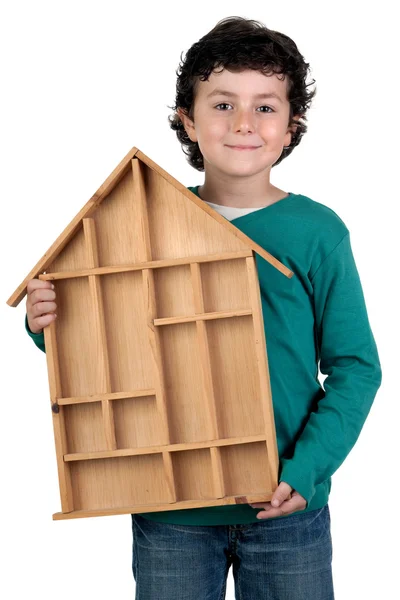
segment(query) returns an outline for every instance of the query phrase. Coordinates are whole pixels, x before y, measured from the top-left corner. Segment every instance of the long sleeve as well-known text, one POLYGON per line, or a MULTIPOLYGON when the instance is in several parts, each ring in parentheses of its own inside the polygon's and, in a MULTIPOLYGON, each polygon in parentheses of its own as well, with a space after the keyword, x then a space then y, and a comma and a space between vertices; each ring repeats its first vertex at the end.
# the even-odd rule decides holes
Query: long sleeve
POLYGON ((44 336, 43 332, 36 334, 31 332, 31 331, 28 324, 27 315, 25 315, 25 327, 26 331, 33 341, 38 348, 44 352, 46 352, 45 347, 44 336))
POLYGON ((314 408, 295 445, 293 457, 281 459, 281 471, 279 480, 287 482, 309 502, 313 496, 317 485, 330 478, 343 462, 357 441, 381 383, 382 375, 378 352, 369 322, 361 284, 352 251, 348 232, 313 273, 311 279, 314 295, 315 326, 318 342, 318 357, 320 361, 320 371, 327 376, 324 382, 325 395, 314 408))

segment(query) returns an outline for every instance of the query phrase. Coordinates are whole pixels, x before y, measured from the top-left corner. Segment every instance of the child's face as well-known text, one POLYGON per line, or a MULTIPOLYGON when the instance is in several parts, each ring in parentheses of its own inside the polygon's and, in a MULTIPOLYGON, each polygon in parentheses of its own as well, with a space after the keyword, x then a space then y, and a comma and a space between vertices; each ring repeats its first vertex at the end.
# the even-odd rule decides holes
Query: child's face
POLYGON ((203 156, 205 169, 231 176, 251 176, 270 168, 279 159, 284 146, 290 146, 291 134, 288 128, 290 107, 287 97, 287 81, 278 79, 276 75, 266 76, 252 69, 234 73, 223 69, 222 73, 213 72, 207 81, 198 81, 196 90, 194 106, 194 121, 179 113, 189 136, 192 141, 197 141, 203 156))

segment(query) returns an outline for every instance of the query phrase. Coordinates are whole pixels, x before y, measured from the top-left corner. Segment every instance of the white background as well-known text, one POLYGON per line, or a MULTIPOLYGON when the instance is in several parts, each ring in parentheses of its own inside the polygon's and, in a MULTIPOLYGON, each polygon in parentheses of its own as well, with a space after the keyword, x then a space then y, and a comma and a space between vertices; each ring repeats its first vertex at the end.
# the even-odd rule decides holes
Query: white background
MULTIPOLYGON (((154 2, 43 2, 11 2, 0 17, 1 95, 1 333, 2 409, 0 423, 1 462, 0 533, 3 554, 0 596, 8 600, 31 598, 66 600, 134 599, 134 583, 131 571, 131 535, 129 515, 55 522, 51 518, 60 508, 45 355, 37 350, 24 331, 25 300, 14 310, 5 304, 9 296, 133 145, 138 147, 186 186, 201 183, 203 176, 188 165, 167 119, 175 94, 175 73, 181 53, 212 28, 219 19, 233 14, 256 19, 292 37, 311 66, 318 90, 308 121, 310 129, 295 152, 272 172, 272 183, 289 191, 305 194, 335 210, 350 229, 352 244, 383 369, 383 383, 356 446, 334 476, 330 502, 334 556, 333 564, 336 600, 394 598, 398 587, 398 468, 399 394, 397 382, 399 352, 398 241, 398 89, 395 85, 399 59, 393 2, 278 2, 252 1, 163 3, 157 8, 154 2)), ((229 573, 227 599, 234 599, 233 578, 229 573)))

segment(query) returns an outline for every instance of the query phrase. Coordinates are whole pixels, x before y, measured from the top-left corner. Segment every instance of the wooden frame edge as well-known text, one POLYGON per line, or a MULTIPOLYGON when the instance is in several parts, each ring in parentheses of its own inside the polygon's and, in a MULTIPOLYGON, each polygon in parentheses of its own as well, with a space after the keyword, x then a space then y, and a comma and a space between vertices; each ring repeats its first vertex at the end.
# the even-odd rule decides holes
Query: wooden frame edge
POLYGON ((135 505, 126 507, 116 508, 88 510, 75 510, 63 513, 59 512, 52 515, 53 520, 57 521, 78 518, 82 518, 102 516, 114 516, 119 515, 152 512, 160 512, 165 511, 218 506, 244 504, 248 504, 258 502, 267 502, 271 500, 273 491, 262 494, 243 495, 233 496, 227 496, 221 499, 205 501, 206 500, 192 501, 180 501, 173 503, 169 503, 150 505, 135 505))

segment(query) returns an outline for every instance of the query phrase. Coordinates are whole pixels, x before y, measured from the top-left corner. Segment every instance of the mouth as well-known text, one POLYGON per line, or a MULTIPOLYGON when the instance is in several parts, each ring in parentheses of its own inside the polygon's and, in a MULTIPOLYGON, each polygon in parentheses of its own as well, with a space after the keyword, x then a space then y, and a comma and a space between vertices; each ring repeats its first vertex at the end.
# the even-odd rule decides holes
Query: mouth
POLYGON ((225 145, 229 148, 234 150, 245 151, 253 151, 260 148, 261 146, 240 145, 225 145))

